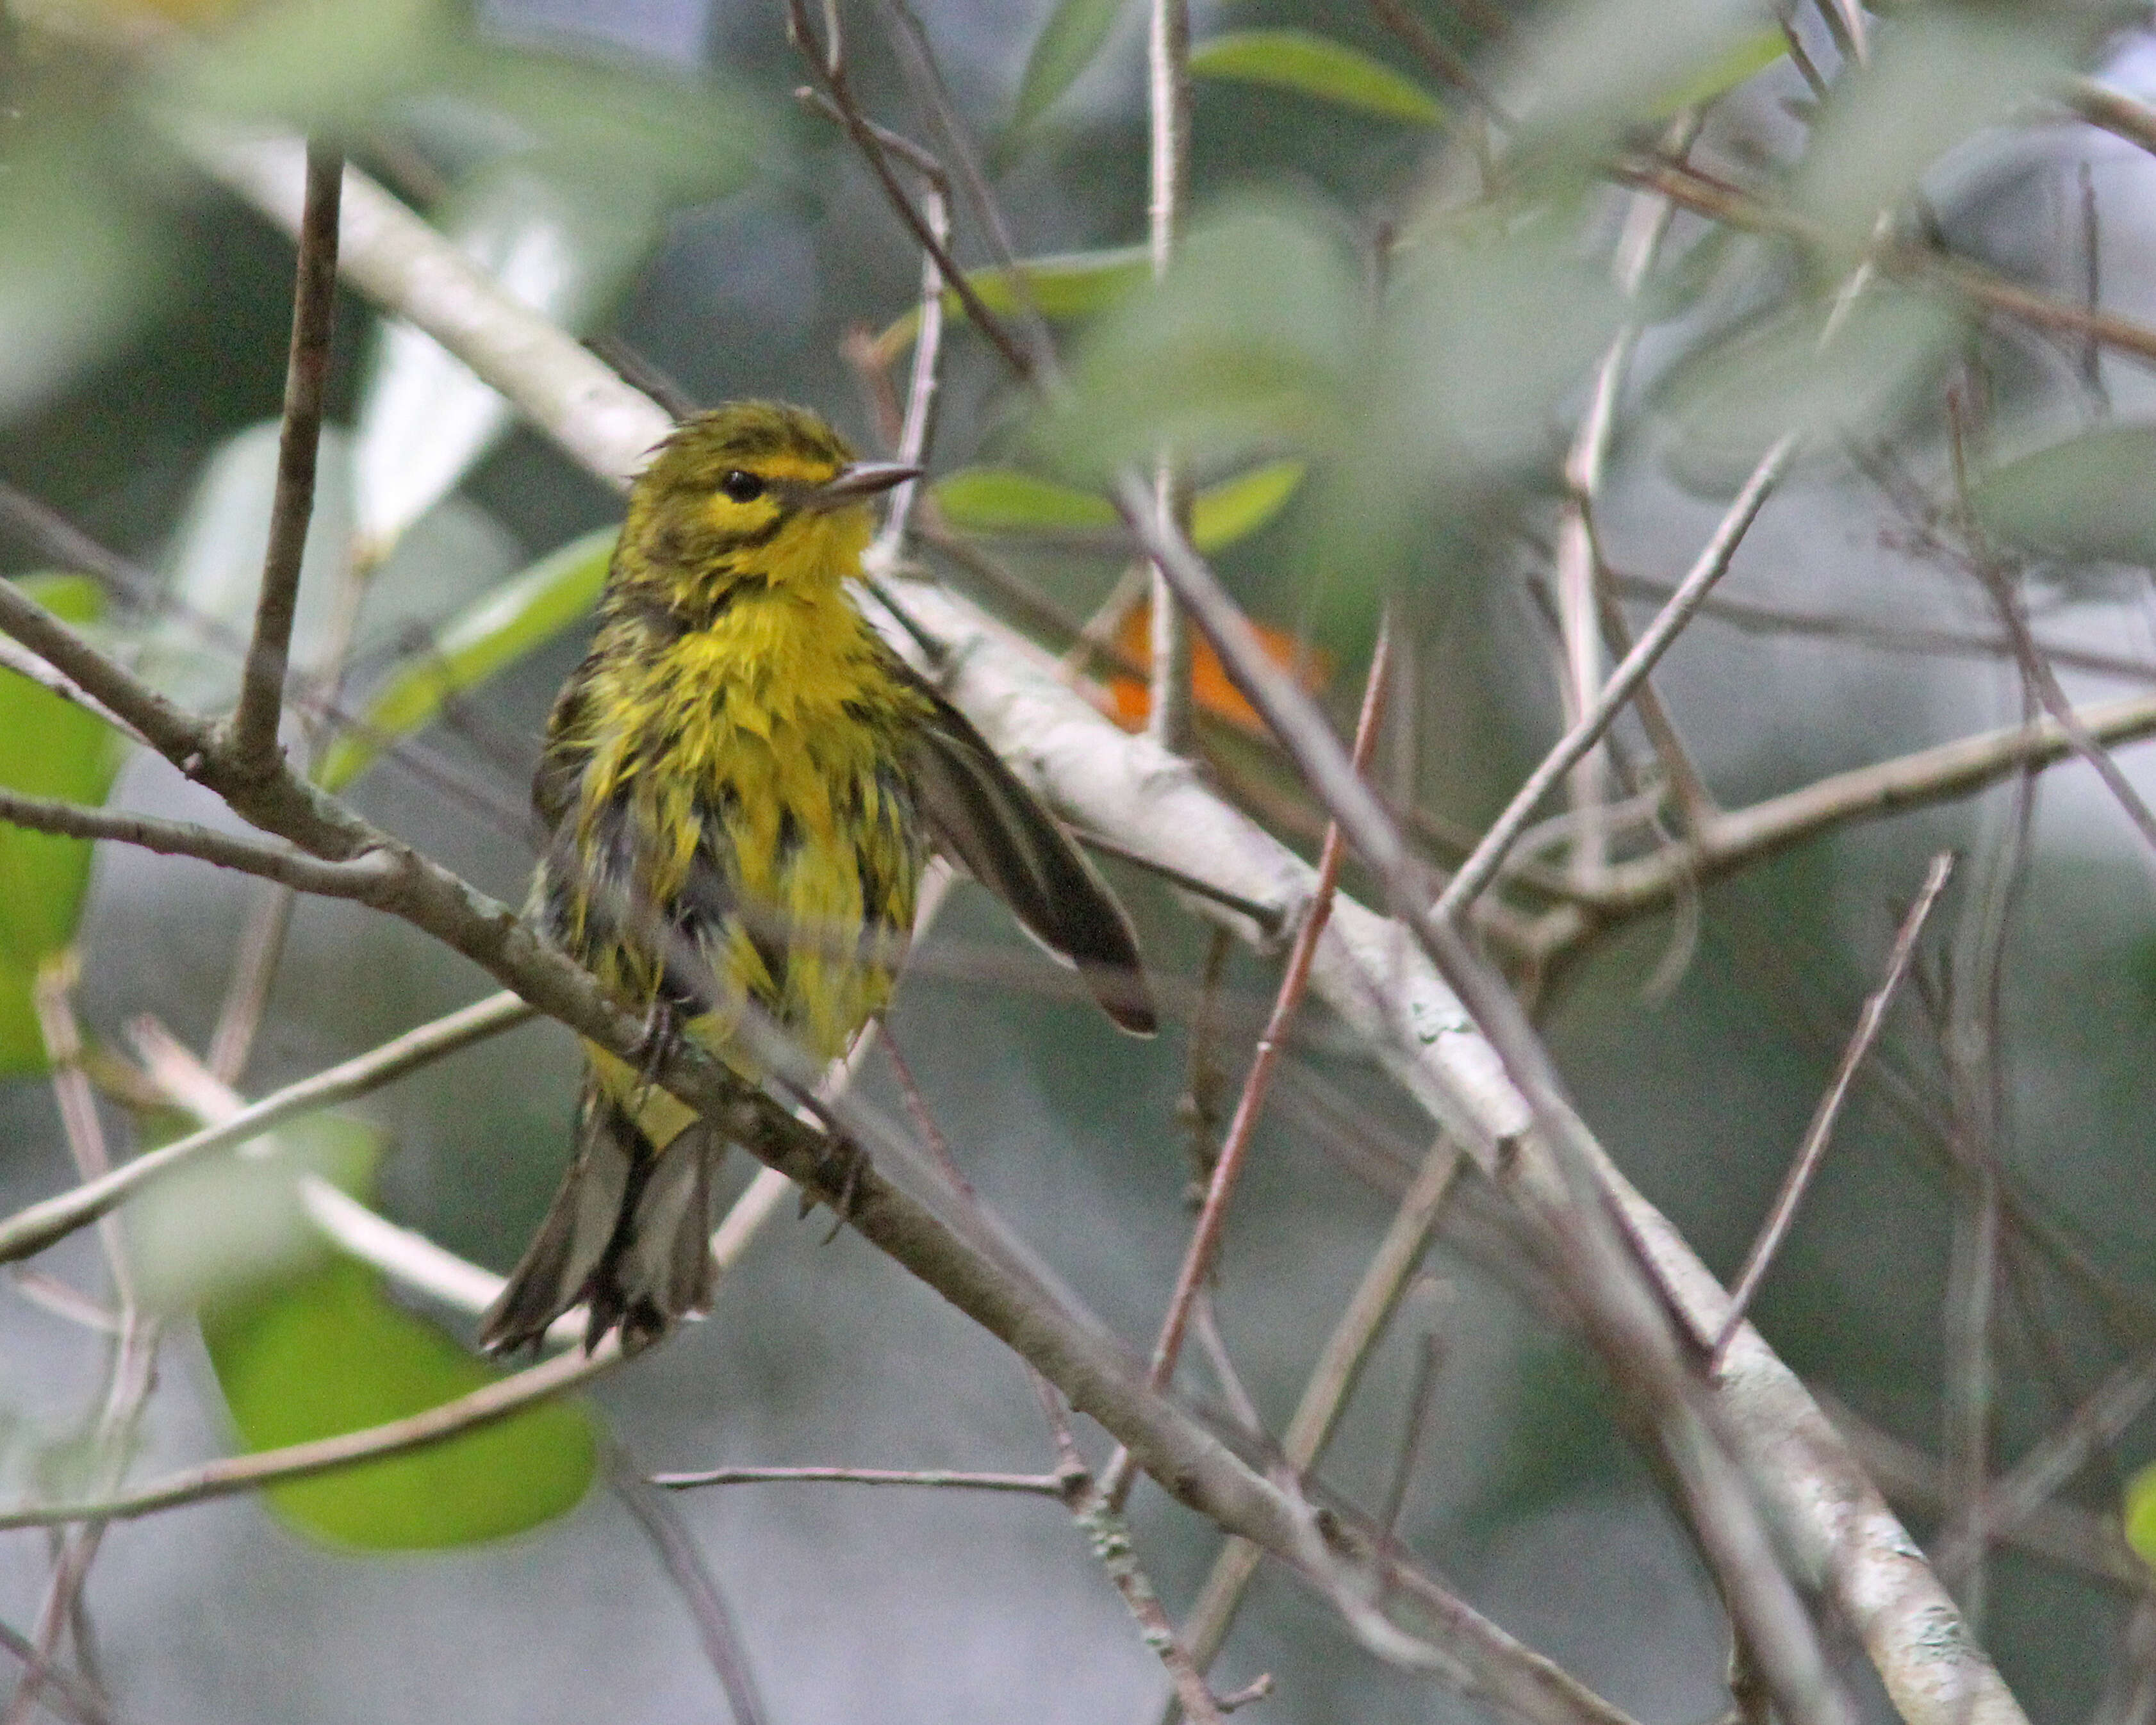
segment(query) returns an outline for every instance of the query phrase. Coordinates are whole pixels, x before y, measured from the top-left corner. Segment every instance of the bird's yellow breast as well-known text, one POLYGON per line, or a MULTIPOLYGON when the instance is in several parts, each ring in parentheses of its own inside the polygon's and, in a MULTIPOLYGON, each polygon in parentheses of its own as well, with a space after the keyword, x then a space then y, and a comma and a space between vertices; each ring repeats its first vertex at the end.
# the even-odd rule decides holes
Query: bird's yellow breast
MULTIPOLYGON (((734 1044, 741 1002, 753 1001, 821 1058, 834 1058, 889 998, 925 858, 906 745, 918 702, 839 581, 813 568, 748 582, 701 627, 667 639, 625 620, 603 634, 560 706, 549 750, 582 762, 566 834, 542 866, 541 912, 555 938, 588 964, 624 1004, 642 1010, 662 998, 683 1012, 691 1034, 749 1076, 756 1067, 734 1044)), ((634 1081, 617 1063, 595 1060, 606 1082, 634 1081)), ((820 561, 857 547, 816 546, 820 561)))

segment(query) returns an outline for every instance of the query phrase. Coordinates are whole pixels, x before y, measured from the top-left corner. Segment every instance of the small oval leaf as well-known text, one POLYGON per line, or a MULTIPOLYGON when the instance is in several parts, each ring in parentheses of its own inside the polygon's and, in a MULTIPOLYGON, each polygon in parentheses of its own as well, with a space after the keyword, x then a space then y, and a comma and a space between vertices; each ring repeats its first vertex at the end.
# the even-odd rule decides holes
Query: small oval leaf
MULTIPOLYGON (((40 963, 72 942, 85 895, 93 850, 92 842, 35 833, 0 823, 0 1076, 41 1072, 47 1063, 32 995, 40 963)), ((18 674, 0 670, 0 788, 92 806, 103 803, 125 751, 120 739, 101 720, 18 674)), ((44 574, 18 578, 17 586, 69 624, 92 624, 102 613, 101 591, 87 576, 44 574)))
MULTIPOLYGON (((388 1301, 377 1277, 363 1266, 341 1259, 270 1295, 206 1311, 203 1337, 237 1432, 252 1452, 345 1434, 413 1415, 483 1387, 500 1377, 423 1321, 388 1301)), ((336 1544, 371 1550, 418 1550, 461 1546, 521 1532, 568 1512, 583 1497, 595 1471, 597 1441, 588 1414, 577 1404, 554 1401, 428 1448, 316 1477, 273 1485, 264 1494, 270 1508, 295 1530, 336 1544)))
POLYGON ((399 670, 368 700, 355 727, 336 739, 323 756, 316 779, 332 791, 349 783, 393 741, 418 730, 433 719, 446 701, 475 685, 553 639, 588 613, 603 588, 619 529, 610 526, 583 535, 499 586, 440 629, 432 650, 399 670))
POLYGON ((1188 60, 1193 76, 1254 83, 1283 89, 1386 118, 1430 126, 1443 122, 1444 112, 1438 102, 1420 85, 1363 51, 1307 32, 1286 28, 1228 32, 1194 46, 1188 60))
MULTIPOLYGON (((374 1271, 333 1251, 308 1219, 295 1183, 310 1173, 365 1196, 385 1146, 380 1129, 348 1116, 325 1113, 296 1120, 223 1159, 192 1168, 144 1195, 126 1221, 130 1254, 144 1287, 164 1309, 198 1306, 204 1344, 240 1443, 254 1452, 357 1431, 419 1413, 494 1382, 500 1375, 388 1298, 374 1271)), ((269 1507, 297 1532, 341 1545, 379 1551, 459 1546, 524 1531, 566 1512, 581 1498, 594 1472, 596 1443, 588 1417, 577 1404, 555 1402, 427 1449, 266 1490, 269 1507)))
POLYGON ((1099 55, 1124 8, 1125 0, 1058 0, 1032 49, 1018 92, 1014 126, 1021 129, 1028 126, 1069 89, 1099 55))
MULTIPOLYGON (((1024 280, 1034 305, 1046 317, 1071 320, 1094 314, 1113 305, 1151 279, 1150 255, 1144 247, 1133 246, 1087 253, 1053 255, 1019 261, 1015 271, 1024 280)), ((968 284, 992 313, 1008 314, 1018 310, 1019 294, 1012 270, 997 267, 968 273, 968 284)), ((877 336, 876 347, 887 364, 912 342, 918 329, 918 307, 903 313, 877 336)), ((967 310, 954 290, 945 290, 945 315, 963 320, 967 310)))
POLYGON ((2050 446, 1995 469, 1971 488, 1971 504, 1985 530, 2020 550, 2073 562, 2107 562, 2156 567, 2156 425, 2120 424, 2103 427, 2050 446))
POLYGON ((982 467, 957 470, 934 483, 931 495, 950 524, 969 531, 997 534, 1102 531, 1115 528, 1119 518, 1112 505, 1101 495, 1007 468, 982 467))
POLYGON ((1268 464, 1198 492, 1192 506, 1191 538, 1199 551, 1209 553, 1226 547, 1259 530, 1277 515, 1300 485, 1306 471, 1306 463, 1291 458, 1268 464))

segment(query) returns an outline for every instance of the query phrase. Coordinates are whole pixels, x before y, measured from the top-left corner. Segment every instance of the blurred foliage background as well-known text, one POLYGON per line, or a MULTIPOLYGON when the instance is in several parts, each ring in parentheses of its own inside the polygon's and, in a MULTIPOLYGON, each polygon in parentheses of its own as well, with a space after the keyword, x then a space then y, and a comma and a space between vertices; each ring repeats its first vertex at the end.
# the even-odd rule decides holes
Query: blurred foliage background
MULTIPOLYGON (((2005 568, 2077 701, 2155 681, 2156 398, 2133 362, 1861 267, 1866 245, 1951 249, 2070 304, 2156 322, 2156 165, 2045 104, 2078 70, 2156 95, 2145 8, 1943 4, 1884 8, 1857 76, 1816 12, 1689 1, 1223 0, 1195 7, 1192 230, 1181 263, 1146 290, 1143 7, 1113 0, 916 0, 1019 252, 1071 259, 1034 278, 1071 388, 1051 409, 1024 397, 976 334, 954 329, 933 468, 954 584, 1062 648, 1123 564, 1097 486, 1114 465, 1171 438, 1193 464, 1201 544, 1343 718, 1359 689, 1382 605, 1394 603, 1407 665, 1378 770, 1455 862, 1546 747, 1561 711, 1547 609, 1568 444, 1599 359, 1621 334, 1630 362, 1594 523, 1614 588, 1638 624, 1783 431, 1807 452, 1746 542, 1724 595, 1660 673, 1661 691, 1713 794, 1736 806, 1923 745, 2020 718, 1985 569, 2005 568), (1789 217, 1778 231, 1680 217, 1636 283, 1611 272, 1630 197, 1603 167, 1659 139, 1789 217)), ((801 67, 769 0, 17 0, 0 16, 0 567, 85 620, 164 688, 214 708, 230 700, 264 542, 290 296, 290 244, 191 166, 183 140, 207 123, 326 129, 522 296, 580 332, 610 336, 701 400, 776 395, 828 412, 865 449, 886 440, 850 351, 896 365, 911 339, 918 255, 836 127, 792 99, 801 67), (126 561, 68 560, 22 499, 36 500, 126 561)), ((1526 978, 1584 1115, 1716 1267, 1734 1271, 1922 871, 1945 845, 1969 855, 1922 967, 1758 1307, 1763 1331, 1805 1376, 1876 1427, 1938 1453, 1972 1183, 1953 1169, 1988 1161, 2008 1206, 1987 1414, 2010 1461, 2156 1335, 2149 852, 2086 768, 2048 773, 2025 810, 2013 787, 1831 832, 1599 932, 1526 978), (1998 973, 1996 1022, 1957 1054, 1972 992, 1998 973), (2001 1106, 1972 1140, 1966 1081, 1996 1075, 2001 1106)), ((1048 1456, 1016 1362, 852 1237, 782 1222, 761 1239, 702 1325, 604 1384, 586 1403, 349 1481, 116 1527, 86 1591, 115 1719, 673 1719, 721 1704, 680 1601, 619 1502, 588 1488, 608 1440, 641 1463, 1036 1469, 1048 1456)), ((617 504, 429 343, 341 305, 297 655, 374 732, 318 727, 315 764, 371 815, 513 903, 529 866, 523 791, 551 692, 579 653, 617 504)), ((1381 1344, 1324 1469, 1344 1494, 1383 1502, 1399 1473, 1408 1542, 1486 1610, 1645 1722, 1716 1717, 1725 1654, 1717 1609, 1681 1527, 1610 1421, 1595 1370, 1493 1266, 1470 1205, 1381 1344), (1441 1358, 1425 1414, 1410 1417, 1423 1362, 1441 1358)), ((680 1503, 737 1618, 773 1719, 1137 1719, 1162 1681, 1068 1518, 1051 1502, 826 1487, 739 1487, 680 1503)), ((1170 1034, 1139 1047, 1062 997, 1004 919, 964 888, 909 978, 892 1024, 982 1194, 1126 1337, 1149 1335, 1181 1255, 1193 1066, 1229 1096, 1275 981, 1269 962, 1235 952, 1208 996, 1209 937, 1156 881, 1118 882, 1178 1005, 1170 1034)), ((137 1474, 235 1444, 264 1446, 428 1405, 480 1379, 466 1327, 326 1255, 290 1194, 239 1163, 130 1217, 143 1298, 168 1315, 155 1395, 123 1449, 137 1474)), ((250 885, 120 848, 0 835, 0 1204, 13 1209, 73 1178, 44 1067, 33 980, 72 939, 81 1020, 116 1065, 139 1014, 207 1050, 263 898, 250 885)), ((1423 1147, 1425 1127, 1369 1061, 1313 1008, 1236 1206, 1217 1301, 1229 1346, 1276 1430, 1423 1147)), ((505 1266, 534 1224, 567 1147, 573 1072, 567 1034, 517 1030, 318 1123, 294 1147, 324 1178, 459 1252, 505 1266)), ((296 909, 239 1089, 255 1095, 475 996, 476 979, 413 932, 346 905, 296 909)), ((10 1499, 87 1488, 111 1462, 95 1439, 107 1348, 45 1288, 0 1289, 0 1475, 10 1499)), ((2080 1719, 2097 1705, 2128 1600, 2117 1586, 2004 1551, 1989 1568, 1983 1630, 2040 1721, 2080 1719)), ((1353 1648, 1329 1613, 1265 1576, 1220 1667, 1222 1687, 1272 1671, 1281 1721, 1465 1717, 1472 1710, 1353 1648)), ((192 789, 0 672, 0 779, 215 823, 192 789)), ((1219 781, 1306 850, 1317 819, 1222 692, 1205 728, 1219 781)), ((1134 1499, 1142 1554, 1178 1610, 1216 1537, 1153 1493, 1134 1499)), ((901 131, 922 126, 867 6, 841 8, 865 105, 901 131)), ((2156 1430, 2131 1426, 2076 1485, 2076 1499, 2116 1522, 2156 1430)), ((1644 789, 1617 799, 1624 854, 1668 821, 1650 750, 1630 721, 1617 733, 1644 789)), ((38 1615, 47 1552, 38 1536, 0 1540, 0 1621, 38 1615)), ((86 1234, 38 1269, 102 1298, 98 1243, 86 1234)), ((106 1099, 115 1143, 151 1141, 182 1123, 106 1099)))

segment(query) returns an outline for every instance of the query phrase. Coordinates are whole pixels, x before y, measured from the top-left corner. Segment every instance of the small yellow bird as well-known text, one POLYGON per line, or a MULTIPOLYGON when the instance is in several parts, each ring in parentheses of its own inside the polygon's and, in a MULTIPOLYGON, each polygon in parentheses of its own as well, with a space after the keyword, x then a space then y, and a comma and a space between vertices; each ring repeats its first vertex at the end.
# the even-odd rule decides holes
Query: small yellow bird
MULTIPOLYGON (((744 1003, 762 1009, 820 1059, 836 1058, 889 1000, 932 844, 1000 894, 1029 933, 1077 967, 1116 1023, 1142 1035, 1156 1022, 1130 920, 1092 865, 962 715, 893 653, 860 611, 850 591, 871 529, 867 500, 917 470, 860 461, 820 418, 796 407, 743 401, 687 420, 662 446, 633 489, 590 651, 556 700, 533 784, 533 806, 547 837, 528 909, 549 940, 589 968, 616 1001, 697 1040, 751 1085, 762 1076, 735 1034, 744 1003)), ((481 1327, 489 1350, 534 1344, 562 1312, 588 1301, 588 1348, 616 1327, 633 1350, 708 1304, 713 1278, 707 1237, 713 1171, 725 1147, 690 1110, 612 1054, 588 1045, 575 1154, 547 1217, 481 1327)))

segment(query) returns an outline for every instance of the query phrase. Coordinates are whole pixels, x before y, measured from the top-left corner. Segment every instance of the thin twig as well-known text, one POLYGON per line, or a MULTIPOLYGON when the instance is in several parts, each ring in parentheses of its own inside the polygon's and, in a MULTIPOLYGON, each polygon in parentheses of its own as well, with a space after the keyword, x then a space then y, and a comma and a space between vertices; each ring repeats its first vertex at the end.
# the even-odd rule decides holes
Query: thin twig
MULTIPOLYGON (((1457 1146, 1444 1139, 1432 1147, 1363 1273, 1355 1293, 1336 1323, 1306 1384, 1281 1443, 1282 1460, 1296 1474, 1306 1473, 1317 1465, 1343 1412, 1369 1353, 1395 1308, 1440 1216, 1460 1161, 1457 1146)), ((1250 1542, 1230 1538, 1219 1554, 1184 1626, 1194 1657, 1203 1670, 1209 1670, 1228 1635, 1261 1553, 1250 1542)))
MULTIPOLYGON (((1346 853, 1346 840, 1337 824, 1329 829, 1321 855, 1317 886, 1288 957, 1276 999, 1214 1166, 1149 1364, 1148 1381, 1156 1389, 1164 1386, 1173 1376, 1193 1302, 1212 1269, 1226 1214, 1260 1117, 1273 1072, 1298 1013, 1346 853)), ((1365 770, 1375 743, 1383 699, 1390 635, 1389 625, 1380 632, 1366 683, 1352 757, 1357 771, 1365 770)), ((1127 1453, 1119 1453, 1103 1474, 1102 1490, 1111 1507, 1120 1509, 1133 1476, 1127 1453)))
POLYGON ((706 1657, 724 1690, 735 1725, 762 1725, 767 1716, 746 1656, 738 1627, 716 1579, 670 1499, 654 1487, 616 1440, 608 1439, 605 1447, 605 1466, 610 1488, 644 1533, 689 1609, 706 1657))
POLYGON ((1956 860, 1952 852, 1943 852, 1934 857, 1916 899, 1900 923, 1881 983, 1866 1000, 1830 1081, 1816 1107, 1797 1153, 1732 1291, 1728 1313, 1711 1347, 1707 1369, 1711 1376, 1718 1373, 1732 1338, 1743 1322, 1750 1302, 1794 1220, 1796 1210, 1824 1155, 1841 1107, 1860 1069, 1882 1028, 1888 1011, 1912 962, 1923 927, 1951 877, 1956 860))
POLYGON ((257 612, 229 737, 234 756, 241 762, 257 765, 274 754, 277 741, 301 567, 313 506, 317 455, 330 357, 344 162, 341 152, 319 141, 309 141, 305 211, 300 229, 292 324, 275 490, 257 612))
MULTIPOLYGON (((1832 614, 1807 612, 1717 594, 1702 604, 1699 616, 1747 633, 1816 636, 1886 651, 1987 658, 2012 656, 2014 642, 2003 634, 1897 625, 1832 614)), ((2054 665, 2140 682, 2156 682, 2156 661, 2039 639, 2039 650, 2054 665)), ((1609 584, 1621 595, 1661 603, 1674 593, 1676 584, 1611 570, 1609 584)))
POLYGON ((591 1354, 567 1353, 531 1367, 418 1414, 342 1435, 215 1461, 179 1471, 150 1483, 94 1500, 0 1509, 0 1530, 63 1526, 96 1520, 126 1519, 260 1488, 270 1484, 320 1476, 365 1461, 417 1450, 498 1421, 588 1381, 621 1362, 618 1339, 611 1334, 591 1354))
POLYGON ((293 849, 274 846, 193 824, 0 790, 0 822, 32 830, 80 839, 116 840, 168 855, 192 858, 311 893, 340 898, 363 898, 388 877, 388 860, 372 853, 343 861, 326 862, 293 849))
POLYGON ((829 67, 815 50, 814 34, 802 0, 788 0, 788 33, 812 69, 839 119, 875 176, 894 211, 937 265, 966 310, 968 317, 1020 378, 1030 378, 1035 372, 1034 359, 988 306, 896 179, 888 153, 854 97, 843 66, 829 67))
MULTIPOLYGON (((942 354, 944 275, 934 253, 923 248, 916 334, 906 405, 894 459, 911 466, 927 467, 935 431, 942 354)), ((865 566, 873 573, 886 572, 905 554, 909 527, 925 481, 916 477, 894 486, 881 529, 865 558, 865 566)), ((932 235, 947 248, 951 230, 947 202, 938 176, 930 177, 924 198, 924 215, 932 235)))
POLYGON ((670 1491, 743 1484, 843 1483, 978 1491, 1062 1497, 1065 1483, 1060 1476, 928 1470, 890 1470, 829 1466, 732 1467, 652 1474, 650 1483, 670 1491))
POLYGON ((1494 879, 1507 853, 1545 794, 1589 749, 1691 619, 1698 604, 1727 570, 1749 527, 1781 476, 1797 446, 1794 434, 1783 437, 1763 456, 1683 582, 1587 709, 1539 764, 1440 896, 1435 914, 1441 920, 1455 920, 1494 879))
MULTIPOLYGON (((1188 0, 1150 0, 1147 44, 1149 138, 1147 223, 1152 275, 1156 283, 1168 275, 1179 246, 1189 165, 1191 117, 1190 28, 1188 0)), ((1147 733, 1173 753, 1188 753, 1193 737, 1191 644, 1183 608, 1165 575, 1155 565, 1149 578, 1150 659, 1147 733)), ((1188 485, 1173 451, 1163 447, 1155 455, 1154 506, 1165 527, 1188 523, 1188 485)))
POLYGON ((1002 270, 1011 293, 1032 368, 1015 372, 1019 381, 1053 388, 1060 375, 1053 341, 1027 274, 1021 266, 1012 232, 952 101, 921 19, 906 0, 875 0, 902 74, 986 240, 993 262, 1002 270))
POLYGON ((261 1135, 284 1121, 362 1096, 466 1046, 533 1019, 536 1009, 515 994, 501 993, 405 1034, 369 1052, 290 1086, 251 1105, 228 1122, 188 1135, 56 1196, 27 1207, 0 1223, 0 1263, 26 1257, 105 1214, 151 1183, 203 1157, 261 1135))

